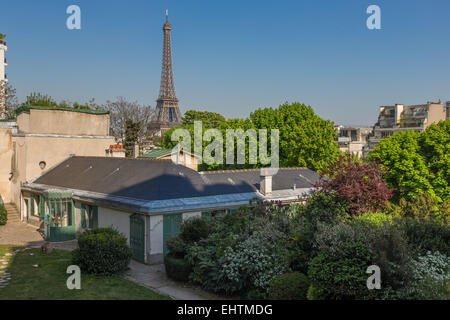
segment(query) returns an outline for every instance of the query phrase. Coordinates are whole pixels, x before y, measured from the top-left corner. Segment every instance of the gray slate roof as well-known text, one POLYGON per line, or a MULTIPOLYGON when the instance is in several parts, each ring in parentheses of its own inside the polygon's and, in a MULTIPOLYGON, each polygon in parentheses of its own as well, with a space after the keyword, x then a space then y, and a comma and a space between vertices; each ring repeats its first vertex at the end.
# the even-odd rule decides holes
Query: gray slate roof
MULTIPOLYGON (((147 160, 99 157, 80 157, 76 156, 68 159, 52 169, 33 182, 38 184, 101 193, 116 196, 150 201, 232 194, 255 192, 259 190, 260 176, 260 169, 222 171, 212 172, 198 172, 183 166, 174 164, 169 160, 147 160)), ((317 182, 320 175, 306 168, 281 168, 273 178, 273 190, 279 190, 292 189, 295 183, 296 188, 311 188, 313 183, 317 182)))

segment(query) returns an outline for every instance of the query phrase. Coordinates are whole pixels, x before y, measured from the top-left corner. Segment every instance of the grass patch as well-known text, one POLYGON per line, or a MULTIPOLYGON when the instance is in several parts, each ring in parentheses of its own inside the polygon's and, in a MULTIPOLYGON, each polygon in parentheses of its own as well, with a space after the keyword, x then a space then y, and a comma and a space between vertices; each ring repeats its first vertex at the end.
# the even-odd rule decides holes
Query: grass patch
MULTIPOLYGON (((8 269, 11 275, 11 279, 8 285, 4 288, 0 290, 0 300, 32 300, 36 299, 43 300, 151 300, 171 299, 170 298, 156 293, 151 290, 127 280, 120 276, 101 276, 81 274, 81 290, 69 290, 66 285, 67 278, 71 275, 65 273, 68 266, 71 264, 71 252, 62 250, 55 250, 49 254, 42 253, 41 249, 30 249, 16 254, 10 258, 8 269), (34 264, 39 264, 37 268, 33 267, 34 264)), ((6 245, 0 245, 0 257, 7 253, 24 247, 6 245)))

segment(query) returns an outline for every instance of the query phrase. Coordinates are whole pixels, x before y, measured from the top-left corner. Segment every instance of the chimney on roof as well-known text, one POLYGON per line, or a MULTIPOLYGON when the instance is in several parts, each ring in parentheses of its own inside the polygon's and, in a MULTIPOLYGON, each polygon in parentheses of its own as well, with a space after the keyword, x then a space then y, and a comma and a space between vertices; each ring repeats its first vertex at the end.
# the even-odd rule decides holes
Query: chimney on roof
POLYGON ((132 155, 134 159, 135 158, 139 157, 140 153, 139 155, 139 144, 134 144, 133 147, 133 151, 132 155))
POLYGON ((260 182, 260 190, 261 194, 265 195, 269 195, 272 194, 272 176, 269 172, 269 170, 270 169, 266 168, 262 170, 261 169, 260 182))

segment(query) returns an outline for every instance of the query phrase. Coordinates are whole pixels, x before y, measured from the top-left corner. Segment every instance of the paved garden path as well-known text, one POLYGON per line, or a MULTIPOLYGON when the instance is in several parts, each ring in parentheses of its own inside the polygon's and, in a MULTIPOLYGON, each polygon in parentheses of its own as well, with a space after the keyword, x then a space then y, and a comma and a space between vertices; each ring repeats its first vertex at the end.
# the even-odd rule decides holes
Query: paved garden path
POLYGON ((201 289, 170 280, 167 276, 165 272, 164 264, 146 265, 132 260, 129 266, 130 269, 127 272, 125 277, 133 282, 138 283, 155 291, 158 293, 166 295, 178 300, 199 300, 222 299, 222 298, 205 292, 201 289))
POLYGON ((7 207, 8 211, 8 219, 6 225, 0 226, 0 244, 22 245, 29 246, 41 246, 44 242, 42 235, 38 232, 38 228, 35 226, 29 225, 20 221, 19 219, 12 214, 10 216, 11 209, 7 207))

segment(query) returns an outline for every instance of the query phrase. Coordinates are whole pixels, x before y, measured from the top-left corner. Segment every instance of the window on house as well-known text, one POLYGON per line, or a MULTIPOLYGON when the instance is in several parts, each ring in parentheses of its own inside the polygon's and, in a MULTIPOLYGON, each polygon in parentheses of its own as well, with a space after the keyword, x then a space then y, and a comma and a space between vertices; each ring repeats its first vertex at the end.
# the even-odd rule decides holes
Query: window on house
POLYGON ((54 227, 65 227, 73 225, 72 212, 72 199, 48 199, 49 221, 50 225, 54 227))
POLYGON ((92 229, 93 228, 98 228, 98 207, 84 204, 82 204, 81 207, 81 224, 82 228, 88 228, 92 229))
POLYGON ((355 130, 351 130, 351 141, 357 141, 357 131, 355 130))

